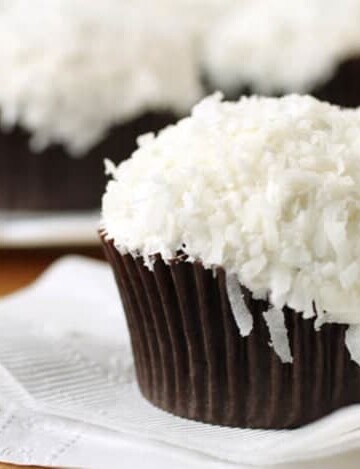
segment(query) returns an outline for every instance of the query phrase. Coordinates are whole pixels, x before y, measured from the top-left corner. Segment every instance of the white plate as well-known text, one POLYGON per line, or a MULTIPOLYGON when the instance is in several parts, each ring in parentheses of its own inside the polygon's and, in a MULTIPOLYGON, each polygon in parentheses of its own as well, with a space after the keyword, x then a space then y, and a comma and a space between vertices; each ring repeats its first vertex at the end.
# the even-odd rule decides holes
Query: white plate
POLYGON ((284 462, 275 469, 358 469, 360 457, 360 406, 345 409, 307 427, 292 431, 269 431, 223 428, 177 418, 153 407, 141 397, 136 385, 126 324, 110 269, 106 264, 77 257, 68 257, 58 261, 32 286, 0 301, 0 461, 59 467, 91 467, 95 469, 131 468, 158 469, 256 469, 272 468, 275 461, 284 462), (295 463, 289 461, 314 458, 334 454, 332 458, 295 463), (358 450, 351 453, 334 455, 351 448, 358 450))
POLYGON ((100 215, 98 211, 90 211, 86 212, 52 213, 16 213, 0 212, 0 248, 27 248, 46 247, 87 246, 97 245, 99 241, 97 232, 99 224, 100 215))

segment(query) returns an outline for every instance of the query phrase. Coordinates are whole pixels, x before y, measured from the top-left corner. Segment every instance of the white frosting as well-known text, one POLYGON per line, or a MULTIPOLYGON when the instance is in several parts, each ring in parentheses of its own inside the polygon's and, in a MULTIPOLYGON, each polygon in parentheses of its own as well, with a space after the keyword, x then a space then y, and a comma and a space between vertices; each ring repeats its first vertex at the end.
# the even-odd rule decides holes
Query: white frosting
MULTIPOLYGON (((253 0, 161 0, 168 5, 173 14, 179 15, 193 27, 193 33, 201 43, 205 36, 230 9, 234 8, 235 5, 239 7, 247 2, 253 0)), ((203 53, 200 49, 199 54, 203 53)))
POLYGON ((360 323, 360 235, 360 111, 340 109, 309 97, 289 96, 281 99, 261 98, 244 98, 236 103, 221 102, 219 94, 204 100, 194 108, 192 116, 164 130, 156 138, 150 134, 139 139, 140 147, 129 160, 113 170, 114 179, 110 181, 103 199, 103 226, 121 252, 139 253, 146 257, 159 252, 165 260, 172 258, 178 249, 183 249, 189 256, 189 262, 199 258, 206 267, 222 266, 228 274, 236 274, 240 282, 252 291, 256 298, 265 298, 269 293, 271 304, 280 310, 285 304, 307 317, 314 316, 313 302, 319 315, 326 311, 332 322, 360 323))
POLYGON ((17 123, 27 128, 33 135, 32 146, 39 151, 51 142, 65 143, 71 153, 82 153, 100 140, 111 125, 133 118, 149 110, 172 110, 179 114, 186 113, 201 94, 198 72, 198 59, 193 40, 192 27, 183 15, 174 15, 163 0, 148 2, 144 0, 105 0, 97 2, 82 0, 16 0, 0 2, 0 59, 2 72, 0 76, 0 107, 2 124, 9 127, 17 123))
POLYGON ((360 56, 360 0, 266 0, 252 0, 234 8, 225 15, 210 32, 205 49, 205 66, 214 84, 229 91, 235 91, 246 85, 250 85, 256 92, 307 92, 331 78, 339 64, 347 59, 360 56))

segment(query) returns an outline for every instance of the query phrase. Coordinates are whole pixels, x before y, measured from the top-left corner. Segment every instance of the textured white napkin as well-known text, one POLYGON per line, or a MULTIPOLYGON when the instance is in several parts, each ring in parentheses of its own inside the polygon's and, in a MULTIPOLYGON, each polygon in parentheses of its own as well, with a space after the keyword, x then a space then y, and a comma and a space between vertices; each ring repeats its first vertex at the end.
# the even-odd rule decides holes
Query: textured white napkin
POLYGON ((262 431, 222 428, 184 420, 167 414, 153 407, 141 397, 135 383, 127 329, 119 300, 109 268, 103 263, 76 257, 67 257, 54 264, 33 286, 0 301, 0 460, 19 463, 100 468, 130 467, 159 468, 224 467, 256 465, 262 467, 283 463, 285 468, 358 467, 360 452, 339 456, 332 460, 292 465, 293 462, 334 455, 360 447, 360 406, 348 408, 308 427, 293 431, 262 431))

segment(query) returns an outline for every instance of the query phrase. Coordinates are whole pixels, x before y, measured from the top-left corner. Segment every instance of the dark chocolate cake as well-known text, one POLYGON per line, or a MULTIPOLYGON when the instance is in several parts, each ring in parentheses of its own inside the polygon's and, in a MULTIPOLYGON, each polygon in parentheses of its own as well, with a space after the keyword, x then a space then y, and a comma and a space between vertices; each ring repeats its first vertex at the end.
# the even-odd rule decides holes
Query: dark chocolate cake
POLYGON ((245 303, 253 316, 254 327, 250 337, 239 337, 239 331, 233 316, 226 289, 225 272, 219 268, 215 277, 199 263, 191 263, 176 259, 167 265, 158 257, 151 272, 140 258, 135 259, 130 255, 120 255, 111 242, 104 241, 106 256, 113 269, 130 328, 139 387, 144 396, 155 405, 176 415, 212 424, 237 427, 273 429, 296 428, 316 420, 342 407, 360 402, 360 367, 352 361, 345 345, 345 332, 348 326, 329 323, 316 332, 313 319, 304 320, 301 315, 286 307, 284 313, 293 360, 292 364, 284 364, 268 344, 271 340, 263 315, 270 307, 269 302, 253 299, 248 289, 242 287, 245 303))

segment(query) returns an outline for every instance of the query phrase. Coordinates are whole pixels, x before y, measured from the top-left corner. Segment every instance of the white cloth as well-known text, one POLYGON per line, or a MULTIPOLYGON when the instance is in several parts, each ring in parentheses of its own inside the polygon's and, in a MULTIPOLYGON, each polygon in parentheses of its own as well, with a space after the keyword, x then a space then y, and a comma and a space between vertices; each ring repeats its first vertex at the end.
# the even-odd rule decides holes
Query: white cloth
POLYGON ((282 462, 285 469, 322 468, 357 468, 360 452, 343 453, 360 447, 360 405, 346 409, 310 426, 294 431, 262 431, 222 428, 184 420, 167 414, 153 407, 141 397, 135 383, 127 330, 124 317, 109 267, 100 262, 76 257, 67 257, 57 262, 31 287, 0 301, 0 461, 56 466, 102 468, 207 468, 244 468, 254 464, 264 468, 282 462), (335 459, 297 464, 292 463, 336 454, 335 459))

